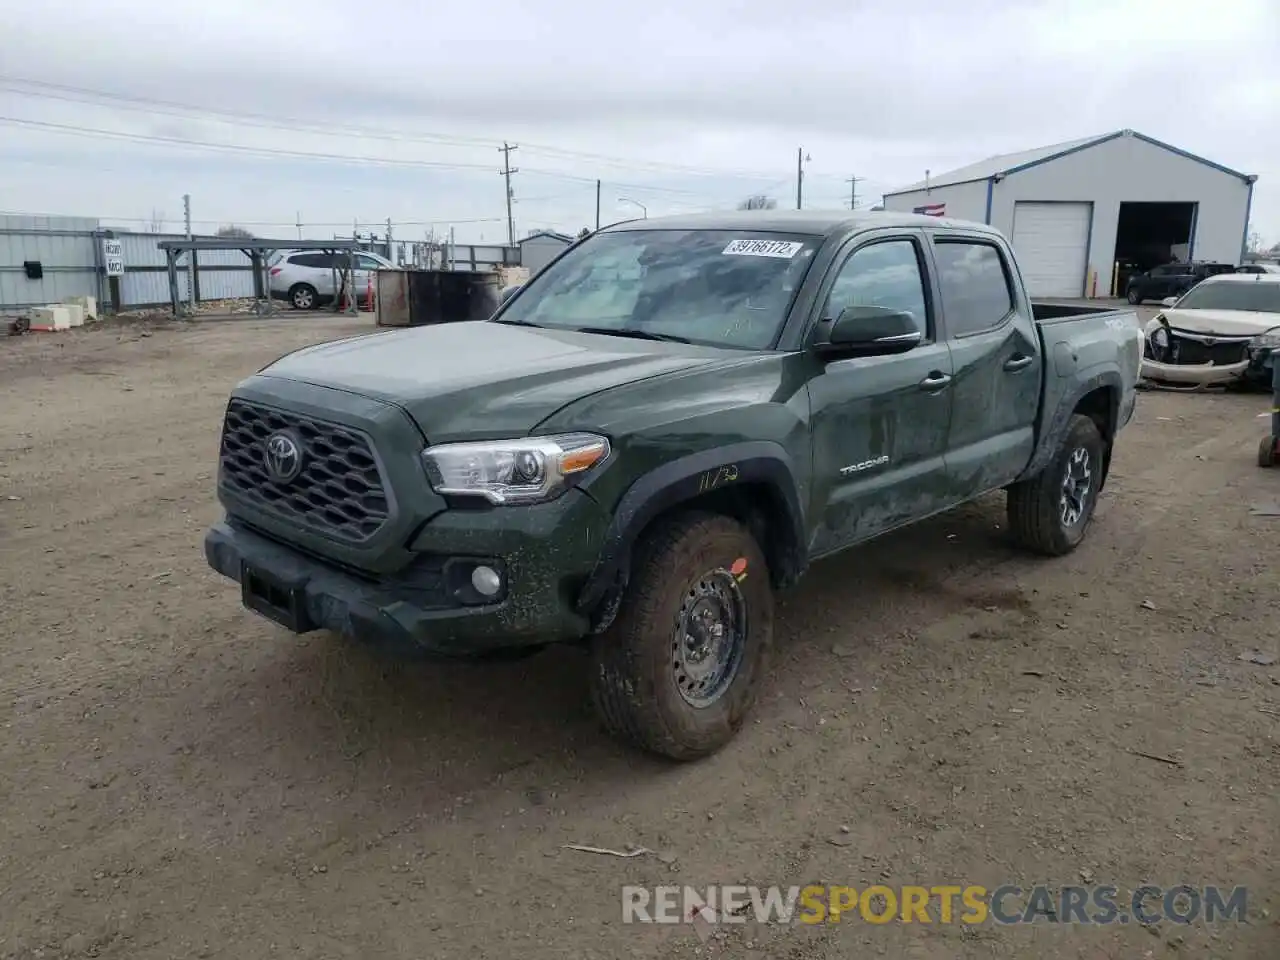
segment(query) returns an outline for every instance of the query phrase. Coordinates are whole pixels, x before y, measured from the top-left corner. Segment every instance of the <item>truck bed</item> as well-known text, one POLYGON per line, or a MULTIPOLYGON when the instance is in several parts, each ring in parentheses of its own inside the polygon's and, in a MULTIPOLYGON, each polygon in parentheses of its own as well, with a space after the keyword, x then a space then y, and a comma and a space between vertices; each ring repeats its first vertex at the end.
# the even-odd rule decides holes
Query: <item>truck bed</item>
POLYGON ((1128 313, 1134 313, 1133 309, 1127 309, 1097 306, 1089 306, 1076 303, 1062 303, 1038 301, 1033 300, 1031 305, 1034 319, 1041 324, 1056 322, 1079 317, 1112 314, 1122 315, 1128 313))

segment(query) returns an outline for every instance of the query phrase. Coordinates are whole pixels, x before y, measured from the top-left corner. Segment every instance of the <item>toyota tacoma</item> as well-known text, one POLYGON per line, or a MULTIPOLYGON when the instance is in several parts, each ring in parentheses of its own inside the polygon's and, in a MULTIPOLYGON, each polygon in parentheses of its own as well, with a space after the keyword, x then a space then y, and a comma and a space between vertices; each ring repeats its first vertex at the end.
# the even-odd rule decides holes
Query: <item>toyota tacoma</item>
POLYGON ((635 746, 680 760, 703 756, 726 744, 746 719, 767 671, 773 639, 774 592, 796 582, 812 562, 992 492, 1006 491, 1010 535, 1041 555, 1065 555, 1084 539, 1109 470, 1115 438, 1132 416, 1144 337, 1134 312, 1031 303, 1006 238, 985 225, 918 215, 751 212, 630 221, 597 232, 575 243, 525 285, 509 292, 491 319, 381 332, 305 348, 284 357, 235 386, 223 423, 217 491, 226 516, 206 533, 205 554, 212 568, 239 584, 243 605, 299 634, 319 629, 434 655, 472 656, 533 650, 558 641, 589 646, 591 697, 607 730, 635 746))

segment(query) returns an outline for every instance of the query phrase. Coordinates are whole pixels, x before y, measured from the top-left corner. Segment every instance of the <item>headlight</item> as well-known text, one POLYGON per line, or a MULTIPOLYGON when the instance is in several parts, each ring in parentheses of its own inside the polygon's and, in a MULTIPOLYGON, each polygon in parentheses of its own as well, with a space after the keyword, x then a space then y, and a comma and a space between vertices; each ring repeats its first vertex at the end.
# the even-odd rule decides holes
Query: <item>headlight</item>
POLYGON ((1252 339, 1248 345, 1250 349, 1259 349, 1280 350, 1280 325, 1252 339))
POLYGON ((560 494, 572 479, 609 457, 610 445, 606 438, 591 434, 577 433, 564 435, 507 440, 446 444, 426 449, 421 456, 433 490, 444 495, 482 497, 494 504, 532 503, 552 499, 560 494))
POLYGON ((1163 351, 1168 349, 1169 345, 1169 334, 1167 328, 1161 326, 1151 332, 1149 338, 1152 346, 1158 350, 1163 351))

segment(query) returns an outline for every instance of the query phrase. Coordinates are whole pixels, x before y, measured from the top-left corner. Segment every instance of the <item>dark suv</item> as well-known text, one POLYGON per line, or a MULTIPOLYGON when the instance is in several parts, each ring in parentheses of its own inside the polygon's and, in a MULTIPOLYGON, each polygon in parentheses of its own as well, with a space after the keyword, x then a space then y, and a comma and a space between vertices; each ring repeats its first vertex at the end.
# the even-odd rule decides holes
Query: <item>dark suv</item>
POLYGON ((1231 264, 1207 262, 1170 262, 1156 267, 1146 272, 1132 275, 1127 282, 1126 296, 1129 303, 1137 305, 1147 300, 1160 300, 1173 296, 1180 296, 1207 277, 1223 273, 1233 272, 1236 268, 1231 264))

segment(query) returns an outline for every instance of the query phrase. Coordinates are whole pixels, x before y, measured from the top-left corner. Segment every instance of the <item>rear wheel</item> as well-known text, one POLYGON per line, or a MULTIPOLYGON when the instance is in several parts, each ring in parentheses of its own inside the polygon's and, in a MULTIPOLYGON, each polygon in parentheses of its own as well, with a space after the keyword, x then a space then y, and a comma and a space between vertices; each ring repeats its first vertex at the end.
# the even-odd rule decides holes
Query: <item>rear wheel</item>
POLYGON ((597 711, 608 732, 629 744, 673 759, 690 760, 713 753, 730 741, 747 718, 768 665, 772 644, 774 599, 765 557, 751 534, 736 521, 719 515, 689 514, 665 522, 638 545, 631 581, 613 625, 592 641, 592 697, 597 711))
POLYGON ((310 310, 316 308, 318 297, 316 289, 307 283, 297 283, 289 290, 289 299, 293 309, 304 310, 310 310))
POLYGON ((1089 417, 1077 414, 1073 416, 1056 456, 1040 474, 1009 486, 1007 497, 1007 515, 1013 536, 1022 546, 1044 555, 1059 556, 1073 551, 1084 538, 1093 515, 1101 485, 1105 445, 1097 425, 1089 417))

